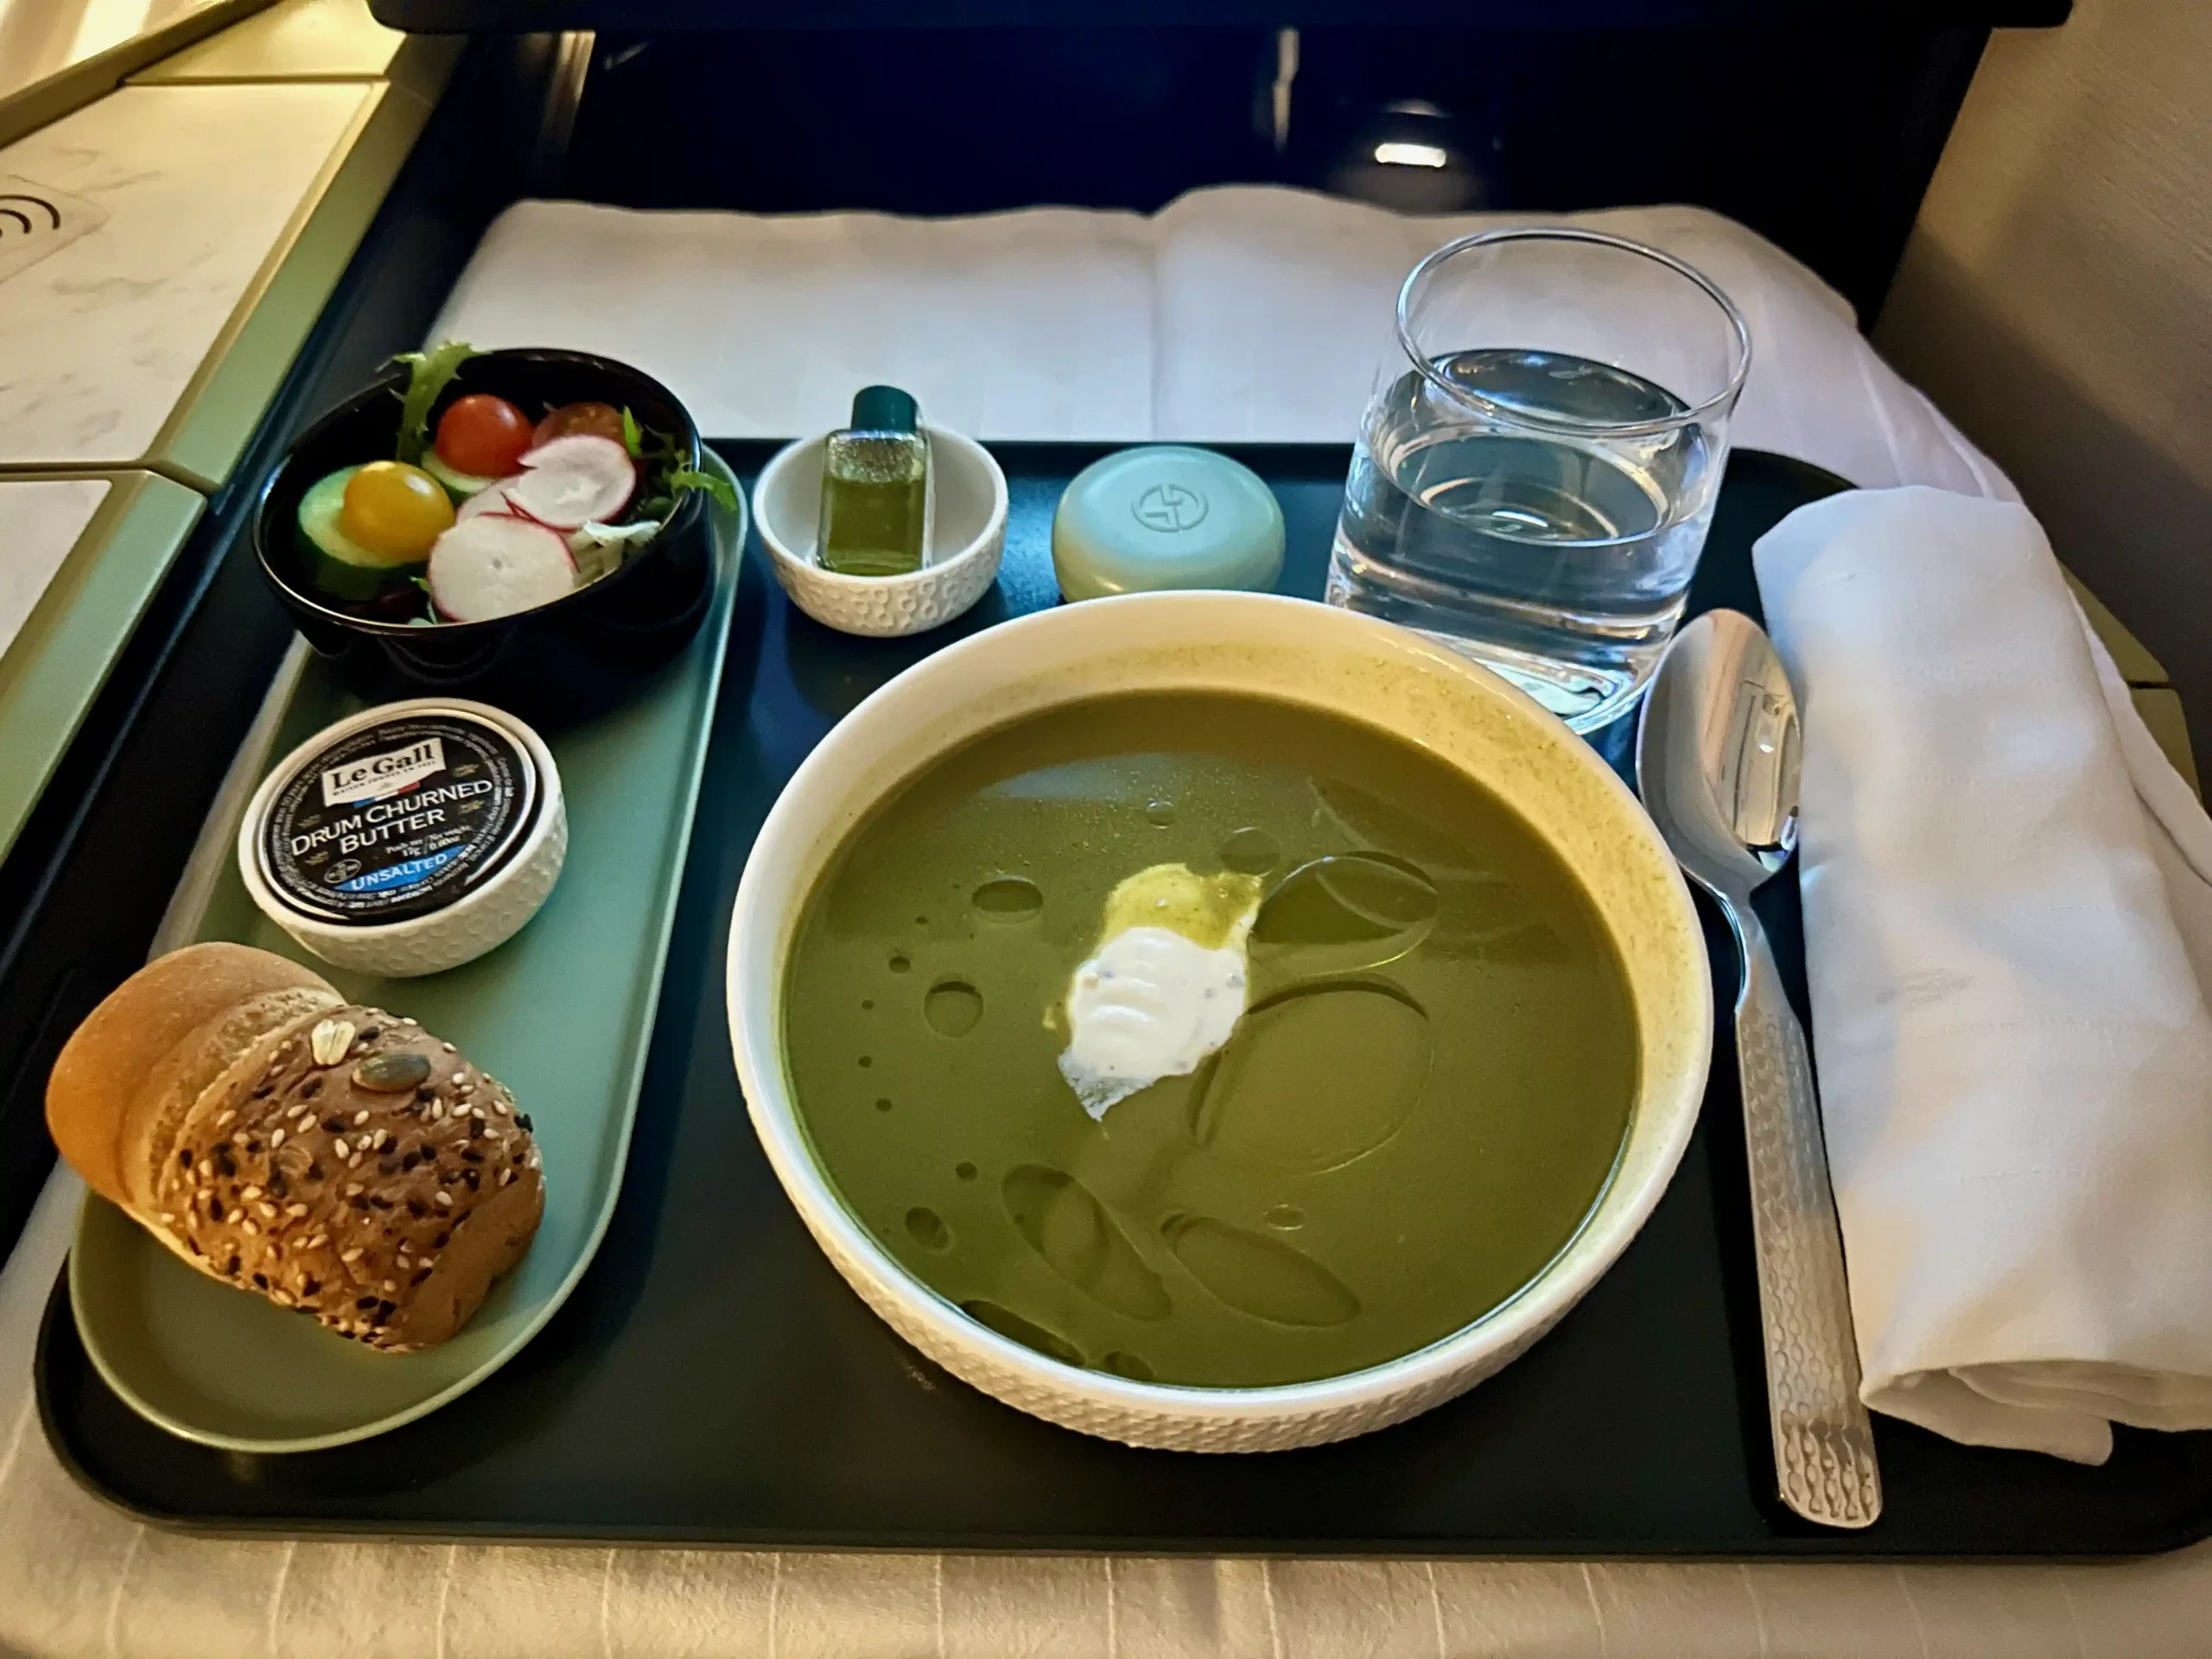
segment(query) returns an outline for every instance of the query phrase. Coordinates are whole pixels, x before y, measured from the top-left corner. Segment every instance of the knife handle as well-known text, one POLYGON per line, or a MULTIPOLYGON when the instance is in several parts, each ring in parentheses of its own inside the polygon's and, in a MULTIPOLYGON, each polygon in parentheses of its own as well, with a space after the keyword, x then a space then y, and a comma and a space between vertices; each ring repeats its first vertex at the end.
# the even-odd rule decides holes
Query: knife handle
POLYGON ((1743 954, 1744 978, 1736 1008, 1737 1049, 1745 1128, 1770 1412, 1779 1496, 1794 1512, 1821 1525, 1853 1529, 1871 1525, 1879 1516, 1883 1497, 1869 1419, 1859 1396, 1860 1375, 1840 1232, 1803 1027, 1788 1000, 1764 931, 1747 903, 1731 907, 1743 954))

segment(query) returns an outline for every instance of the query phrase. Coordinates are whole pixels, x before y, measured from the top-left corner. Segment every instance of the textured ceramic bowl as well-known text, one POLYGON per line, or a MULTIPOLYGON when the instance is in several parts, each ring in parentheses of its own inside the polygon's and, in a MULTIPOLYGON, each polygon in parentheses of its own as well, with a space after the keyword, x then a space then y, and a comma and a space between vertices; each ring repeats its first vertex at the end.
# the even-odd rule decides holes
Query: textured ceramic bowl
POLYGON ((996 461, 974 439, 926 425, 936 495, 931 540, 920 571, 884 577, 855 576, 827 570, 816 563, 824 437, 800 440, 778 452, 760 474, 753 491, 754 517, 779 585, 806 613, 827 626, 859 636, 891 637, 916 633, 947 623, 972 607, 995 582, 1003 549, 1007 508, 1007 483, 996 461))
POLYGON ((1651 1212, 1675 1171, 1698 1114, 1710 1054, 1713 1009, 1703 937, 1678 868, 1636 798, 1593 750, 1519 690, 1414 633, 1344 611, 1272 595, 1181 592, 1097 600, 1023 617, 950 645, 899 676, 860 705, 817 747, 782 794, 755 842, 736 898, 727 983, 734 1055, 756 1129, 780 1180, 819 1244, 859 1294, 902 1335, 951 1372, 1009 1404, 1069 1427, 1143 1446, 1217 1452, 1274 1450, 1336 1440, 1400 1421, 1462 1392, 1517 1357, 1554 1325, 1613 1262, 1651 1212), (983 730, 1024 713, 1102 694, 1166 689, 1230 691, 1319 709, 1391 729, 1485 784, 1543 834, 1586 887, 1618 949, 1630 982, 1640 1048, 1639 1084, 1627 1139, 1611 1183, 1577 1236, 1519 1295, 1449 1337, 1389 1363, 1308 1383, 1237 1389, 1145 1383, 1062 1363, 987 1329, 912 1278, 857 1224, 816 1162, 795 1112, 781 1042, 786 963, 806 898, 849 834, 873 805, 936 758, 983 730))

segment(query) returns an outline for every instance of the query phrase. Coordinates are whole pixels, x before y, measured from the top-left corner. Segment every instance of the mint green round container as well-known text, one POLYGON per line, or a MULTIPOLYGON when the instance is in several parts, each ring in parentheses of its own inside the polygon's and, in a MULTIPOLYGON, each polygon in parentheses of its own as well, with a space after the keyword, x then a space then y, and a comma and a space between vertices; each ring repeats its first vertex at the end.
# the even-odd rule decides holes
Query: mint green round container
POLYGON ((1052 558, 1061 593, 1069 600, 1163 589, 1271 590, 1281 573, 1285 543, 1284 516, 1271 490, 1252 470, 1217 452, 1188 445, 1147 445, 1121 450, 1087 467, 1069 484, 1056 510, 1052 531, 1052 558))

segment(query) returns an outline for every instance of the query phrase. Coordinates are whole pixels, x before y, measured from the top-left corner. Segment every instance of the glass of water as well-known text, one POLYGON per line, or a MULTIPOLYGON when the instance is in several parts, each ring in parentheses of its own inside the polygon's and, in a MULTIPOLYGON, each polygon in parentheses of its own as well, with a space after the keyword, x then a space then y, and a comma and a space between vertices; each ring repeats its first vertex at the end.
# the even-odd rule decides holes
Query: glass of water
POLYGON ((1750 336, 1743 317, 1719 287, 1691 266, 1653 247, 1587 229, 1543 226, 1471 234, 1436 250, 1413 269, 1398 296, 1395 343, 1384 352, 1351 468, 1332 555, 1328 601, 1421 630, 1499 673, 1582 732, 1604 725, 1634 705, 1675 631, 1708 527, 1726 456, 1729 419, 1750 366, 1750 336))

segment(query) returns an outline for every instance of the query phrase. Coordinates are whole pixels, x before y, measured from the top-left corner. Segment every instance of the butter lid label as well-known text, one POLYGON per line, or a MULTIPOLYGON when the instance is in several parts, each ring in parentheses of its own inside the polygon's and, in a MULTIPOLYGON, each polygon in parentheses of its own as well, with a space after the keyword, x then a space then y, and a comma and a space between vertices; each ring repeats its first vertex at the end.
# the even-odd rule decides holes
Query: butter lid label
POLYGON ((518 741, 487 721, 458 711, 425 710, 361 726, 337 738, 300 766, 277 791, 260 831, 258 850, 264 879, 286 905, 327 921, 378 925, 433 912, 474 892, 502 867, 528 834, 538 807, 536 769, 518 741))
POLYGON ((385 798, 408 790, 445 769, 443 738, 430 736, 381 753, 353 760, 321 772, 321 798, 326 806, 343 806, 385 798))

